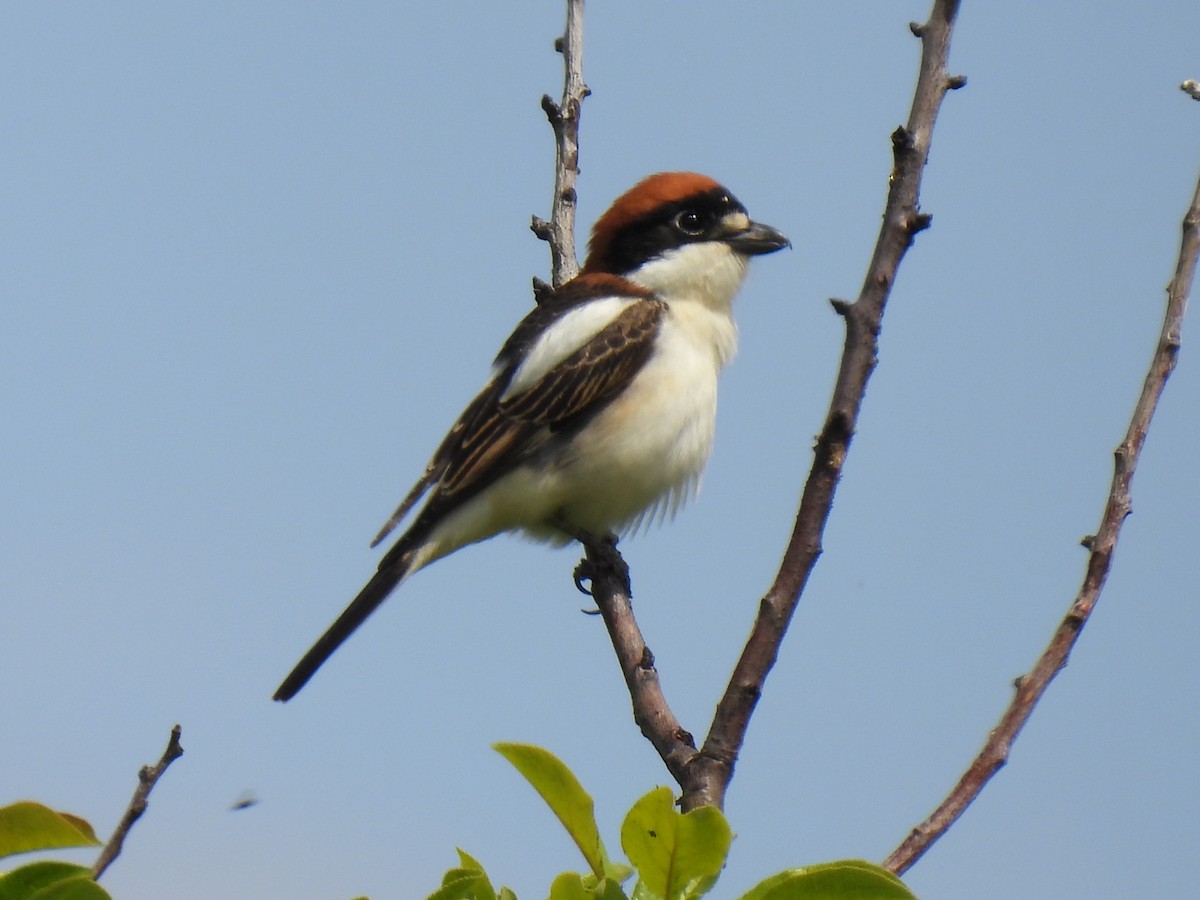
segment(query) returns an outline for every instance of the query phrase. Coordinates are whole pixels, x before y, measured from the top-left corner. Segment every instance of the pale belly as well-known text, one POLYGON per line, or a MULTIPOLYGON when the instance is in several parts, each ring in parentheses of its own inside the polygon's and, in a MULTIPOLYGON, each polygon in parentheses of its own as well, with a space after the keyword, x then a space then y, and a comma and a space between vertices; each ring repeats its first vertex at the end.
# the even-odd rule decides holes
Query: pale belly
POLYGON ((695 493, 712 447, 717 400, 716 373, 711 365, 682 365, 677 357, 668 364, 666 360, 652 360, 621 398, 609 406, 573 441, 559 468, 563 492, 562 512, 569 522, 594 533, 623 532, 658 514, 670 515, 695 493))

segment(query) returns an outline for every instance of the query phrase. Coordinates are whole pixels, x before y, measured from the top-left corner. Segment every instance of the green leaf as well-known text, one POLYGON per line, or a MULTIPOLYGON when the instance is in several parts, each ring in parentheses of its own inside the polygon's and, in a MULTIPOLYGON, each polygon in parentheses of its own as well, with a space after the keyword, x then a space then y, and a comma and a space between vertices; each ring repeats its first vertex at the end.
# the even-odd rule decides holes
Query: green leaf
POLYGON ((474 870, 480 873, 484 873, 484 869, 481 863, 465 851, 460 848, 455 848, 460 860, 460 868, 468 870, 474 870))
POLYGON ((0 900, 111 900, 110 895, 93 880, 89 868, 74 864, 55 861, 41 861, 20 867, 0 876, 0 900))
POLYGON ((564 872, 556 877, 552 883, 549 894, 549 900, 592 900, 591 893, 584 885, 581 877, 578 873, 564 872))
POLYGON ((632 867, 605 859, 606 873, 606 878, 619 885, 623 883, 632 875, 634 871, 632 867))
POLYGON ((486 883, 486 877, 477 872, 459 869, 453 869, 446 872, 441 887, 429 896, 428 900, 495 900, 495 895, 486 883))
POLYGON ((92 828, 85 820, 75 816, 56 812, 38 803, 23 801, 0 808, 0 857, 38 850, 101 845, 92 828))
POLYGON ((639 874, 640 883, 634 894, 637 899, 639 889, 666 900, 689 900, 700 897, 712 887, 723 868, 732 839, 732 832, 723 814, 714 807, 701 807, 684 815, 676 811, 672 791, 660 786, 636 802, 622 825, 621 834, 622 847, 639 874))
POLYGON ((576 873, 566 872, 556 877, 551 886, 549 900, 628 900, 619 883, 609 878, 602 879, 590 886, 591 876, 583 877, 576 873))
POLYGON ((90 870, 86 867, 76 864, 56 861, 43 861, 26 865, 0 875, 0 900, 18 900, 29 897, 36 891, 53 883, 82 875, 90 875, 90 870))
MULTIPOLYGON (((442 886, 436 891, 429 895, 428 900, 480 900, 477 891, 479 884, 479 878, 478 873, 466 872, 462 870, 449 870, 444 877, 442 886)), ((494 894, 489 899, 494 898, 494 894)))
POLYGON ((27 900, 112 900, 111 895, 92 879, 89 874, 57 882, 29 896, 27 900))
POLYGON ((441 887, 429 896, 428 900, 497 900, 495 892, 481 864, 465 851, 457 849, 460 865, 447 871, 443 877, 441 887))
POLYGON ((593 801, 567 766, 550 752, 532 745, 516 743, 497 743, 493 747, 518 770, 551 808, 583 855, 589 867, 599 880, 614 875, 614 869, 608 859, 595 822, 593 801))
POLYGON ((593 895, 596 900, 628 900, 627 896, 623 891, 619 882, 611 878, 604 878, 593 890, 593 895))
POLYGON ((900 879, 887 870, 863 860, 846 860, 784 871, 765 880, 738 900, 917 900, 900 879))

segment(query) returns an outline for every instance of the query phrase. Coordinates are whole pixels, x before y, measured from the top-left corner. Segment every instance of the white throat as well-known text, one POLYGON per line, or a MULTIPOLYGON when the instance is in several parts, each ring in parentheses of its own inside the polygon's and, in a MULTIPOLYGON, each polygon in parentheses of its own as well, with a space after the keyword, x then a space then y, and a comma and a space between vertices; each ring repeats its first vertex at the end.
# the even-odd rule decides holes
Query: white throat
POLYGON ((706 242, 685 245, 672 250, 649 262, 627 276, 632 281, 651 290, 671 307, 672 317, 694 346, 711 349, 718 369, 730 360, 736 352, 737 332, 732 316, 733 301, 746 276, 748 259, 722 242, 706 242))
POLYGON ((729 313, 735 296, 744 281, 748 266, 747 257, 734 251, 727 243, 713 241, 685 245, 669 251, 645 264, 627 276, 630 281, 650 289, 660 298, 669 303, 680 301, 695 301, 715 311, 729 313))

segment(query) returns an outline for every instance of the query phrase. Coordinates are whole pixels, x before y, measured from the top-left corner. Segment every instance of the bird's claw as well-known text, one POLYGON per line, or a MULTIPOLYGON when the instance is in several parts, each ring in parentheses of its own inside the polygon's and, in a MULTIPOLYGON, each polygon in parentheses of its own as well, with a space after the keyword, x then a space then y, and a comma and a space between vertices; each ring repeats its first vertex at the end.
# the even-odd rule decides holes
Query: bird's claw
POLYGON ((588 596, 592 596, 592 592, 590 588, 585 586, 584 582, 590 582, 593 576, 592 569, 589 560, 583 559, 575 568, 573 572, 573 579, 575 586, 579 592, 588 596))
POLYGON ((581 593, 591 596, 593 591, 583 582, 594 582, 596 576, 607 568, 616 574, 627 594, 631 594, 629 567, 617 549, 618 537, 614 534, 597 535, 575 526, 563 517, 559 517, 550 521, 558 529, 584 546, 586 553, 585 558, 578 564, 573 573, 574 584, 581 593))

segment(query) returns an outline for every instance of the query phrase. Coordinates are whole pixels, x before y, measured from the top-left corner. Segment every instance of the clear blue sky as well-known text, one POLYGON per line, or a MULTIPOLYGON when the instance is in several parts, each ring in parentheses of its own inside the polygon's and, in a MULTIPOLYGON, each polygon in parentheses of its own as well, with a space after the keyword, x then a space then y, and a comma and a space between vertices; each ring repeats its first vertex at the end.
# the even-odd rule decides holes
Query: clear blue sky
MULTIPOLYGON (((549 262, 527 221, 549 209, 553 144, 537 98, 560 90, 560 2, 514 4, 8 4, 0 32, 0 293, 3 566, 0 570, 0 801, 32 797, 86 816, 107 834, 176 721, 186 746, 105 882, 117 898, 413 898, 429 892, 462 845, 525 898, 542 896, 553 874, 582 864, 528 787, 488 747, 496 740, 536 741, 560 754, 593 792, 611 846, 628 804, 668 776, 635 727, 608 641, 569 580, 578 555, 501 538, 420 572, 288 706, 269 702, 275 685, 373 570, 368 543, 474 389, 549 262), (262 802, 240 813, 228 808, 247 789, 262 802)), ((886 317, 881 354, 818 565, 750 732, 727 809, 739 838, 716 896, 729 897, 785 866, 852 856, 881 860, 943 795, 975 752, 1075 593, 1121 435, 1155 341, 1182 214, 1200 166, 1200 109, 1176 85, 1200 74, 1200 4, 967 3, 951 59, 970 84, 945 102, 922 200, 935 221, 906 259, 886 317)), ((759 260, 739 304, 742 353, 724 378, 717 446, 701 497, 671 525, 625 542, 640 620, 679 718, 700 735, 785 542, 840 352, 842 329, 826 298, 855 296, 875 235, 890 163, 888 133, 906 117, 919 50, 905 23, 925 18, 928 3, 623 3, 591 3, 587 19, 581 227, 644 173, 687 167, 719 177, 761 219, 790 233, 795 250, 759 260)), ((1188 897, 1200 848, 1197 778, 1200 586, 1200 334, 1185 326, 1183 355, 1149 439, 1111 581, 1076 652, 984 797, 908 877, 923 899, 1188 897)))

